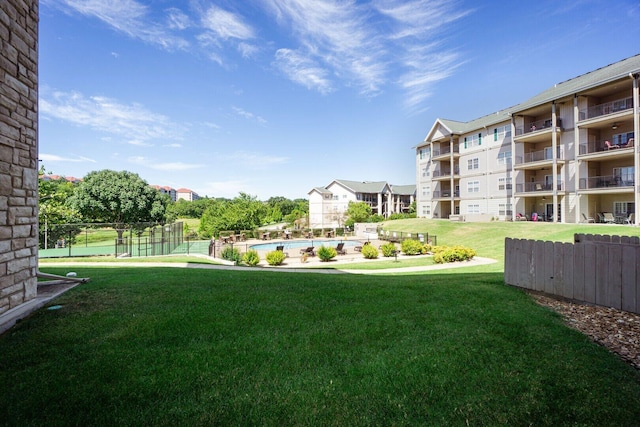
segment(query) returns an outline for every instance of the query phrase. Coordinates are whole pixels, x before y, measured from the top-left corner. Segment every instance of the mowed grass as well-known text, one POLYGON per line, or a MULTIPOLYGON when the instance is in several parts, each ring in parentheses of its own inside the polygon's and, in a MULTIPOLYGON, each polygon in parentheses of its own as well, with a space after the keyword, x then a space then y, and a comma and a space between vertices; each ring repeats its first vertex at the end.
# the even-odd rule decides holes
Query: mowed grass
MULTIPOLYGON (((250 272, 164 268, 88 268, 77 266, 78 276, 93 278, 55 300, 60 310, 40 310, 0 337, 0 425, 343 425, 636 425, 640 417, 640 374, 581 334, 564 326, 559 315, 534 303, 525 293, 504 285, 501 273, 390 276, 342 275, 316 273, 250 272)), ((68 269, 41 266, 46 273, 65 274, 68 269)))

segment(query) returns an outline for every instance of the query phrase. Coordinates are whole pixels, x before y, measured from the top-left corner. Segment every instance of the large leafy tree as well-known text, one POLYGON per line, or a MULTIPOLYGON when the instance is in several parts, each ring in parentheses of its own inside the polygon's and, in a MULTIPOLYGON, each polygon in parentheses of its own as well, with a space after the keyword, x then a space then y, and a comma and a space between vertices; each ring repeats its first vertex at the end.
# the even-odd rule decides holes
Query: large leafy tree
POLYGON ((350 201, 346 212, 347 218, 345 225, 352 227, 355 223, 370 222, 370 217, 372 216, 372 212, 371 208, 367 203, 363 202, 356 202, 350 201))
POLYGON ((71 199, 70 204, 81 213, 86 222, 113 223, 120 239, 125 224, 133 224, 153 222, 164 223, 166 207, 169 202, 168 196, 163 195, 135 173, 124 171, 101 170, 90 172, 77 187, 74 195, 71 199))
POLYGON ((255 198, 245 193, 240 193, 240 196, 230 200, 218 200, 207 208, 203 214, 200 223, 199 234, 206 237, 219 236, 220 231, 236 230, 235 231, 255 229, 262 224, 266 214, 266 205, 255 198))
MULTIPOLYGON (((46 180, 41 178, 39 181, 39 208, 38 212, 39 226, 39 240, 41 248, 49 248, 54 246, 55 242, 61 239, 72 240, 74 235, 80 230, 76 224, 82 221, 80 213, 69 205, 68 201, 74 193, 75 185, 63 178, 52 180, 50 179, 46 180)), ((45 175, 45 170, 41 169, 41 175, 45 175)))

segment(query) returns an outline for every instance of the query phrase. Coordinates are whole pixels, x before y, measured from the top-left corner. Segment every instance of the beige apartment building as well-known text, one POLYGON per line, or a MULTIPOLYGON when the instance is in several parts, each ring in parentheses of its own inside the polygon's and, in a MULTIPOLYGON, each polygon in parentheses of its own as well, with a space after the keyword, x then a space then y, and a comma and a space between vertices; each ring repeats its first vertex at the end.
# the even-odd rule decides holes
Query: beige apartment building
POLYGON ((416 148, 417 215, 421 217, 469 221, 514 220, 531 220, 573 223, 586 222, 610 222, 638 224, 635 208, 639 201, 639 152, 634 138, 640 131, 639 96, 640 54, 558 84, 516 106, 467 122, 437 119, 424 140, 416 148))

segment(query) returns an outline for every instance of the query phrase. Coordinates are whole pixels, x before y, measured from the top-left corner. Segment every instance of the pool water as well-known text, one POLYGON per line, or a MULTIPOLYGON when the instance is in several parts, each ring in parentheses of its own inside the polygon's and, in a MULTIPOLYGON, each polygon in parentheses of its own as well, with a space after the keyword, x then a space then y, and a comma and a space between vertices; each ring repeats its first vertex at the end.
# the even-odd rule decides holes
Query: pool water
POLYGON ((249 248, 254 250, 275 251, 277 246, 284 246, 284 250, 310 247, 312 246, 317 249, 321 246, 325 246, 336 247, 338 243, 344 243, 344 247, 351 247, 359 245, 362 245, 362 242, 351 240, 344 241, 338 240, 325 240, 319 239, 317 240, 303 240, 281 241, 251 245, 249 248))

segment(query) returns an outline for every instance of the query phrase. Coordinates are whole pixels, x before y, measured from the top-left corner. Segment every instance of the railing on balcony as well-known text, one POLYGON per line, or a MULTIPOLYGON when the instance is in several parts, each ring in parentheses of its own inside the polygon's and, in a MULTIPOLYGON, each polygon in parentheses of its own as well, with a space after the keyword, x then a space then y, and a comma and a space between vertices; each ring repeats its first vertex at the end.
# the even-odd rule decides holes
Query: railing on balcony
MULTIPOLYGON (((442 170, 438 170, 433 172, 433 177, 436 178, 445 176, 451 176, 451 169, 446 169, 442 170)), ((459 167, 455 167, 454 170, 453 174, 458 176, 459 172, 459 167)))
POLYGON ((615 144, 611 143, 611 147, 608 147, 605 140, 586 143, 581 143, 579 147, 579 154, 581 155, 613 150, 620 148, 632 148, 634 145, 634 138, 625 138, 620 139, 620 144, 615 144))
MULTIPOLYGON (((538 182, 530 182, 526 183, 516 183, 516 192, 548 192, 553 191, 554 187, 552 183, 538 182)), ((564 186, 562 182, 556 183, 556 190, 561 191, 564 186)))
POLYGON ((579 120, 585 120, 626 110, 633 109, 633 101, 632 97, 625 98, 616 100, 602 104, 592 106, 579 112, 579 120))
MULTIPOLYGON (((552 151, 551 147, 544 148, 546 149, 523 154, 525 156, 516 156, 516 165, 542 161, 549 160, 553 160, 552 151)), ((563 156, 560 147, 557 147, 557 160, 563 160, 563 156)))
POLYGON ((634 187, 635 180, 632 175, 626 176, 606 175, 604 176, 596 176, 585 178, 581 178, 579 181, 579 189, 592 189, 611 188, 630 187, 634 187))
MULTIPOLYGON (((535 121, 528 124, 524 127, 520 127, 516 128, 516 135, 521 135, 543 130, 548 129, 552 127, 552 119, 543 119, 541 120, 535 121)), ((562 127, 562 123, 561 119, 557 119, 557 127, 560 128, 562 127)))
MULTIPOLYGON (((434 149, 433 152, 432 157, 442 156, 443 155, 447 155, 451 153, 451 147, 447 146, 444 146, 439 149, 434 149)), ((454 146, 453 152, 455 153, 459 153, 459 148, 458 146, 454 146)))
MULTIPOLYGON (((452 194, 452 190, 443 190, 441 191, 437 190, 433 192, 433 198, 450 198, 452 194)), ((456 190, 457 191, 453 191, 453 196, 456 197, 460 197, 460 193, 456 190)))

